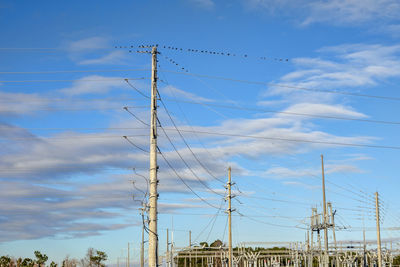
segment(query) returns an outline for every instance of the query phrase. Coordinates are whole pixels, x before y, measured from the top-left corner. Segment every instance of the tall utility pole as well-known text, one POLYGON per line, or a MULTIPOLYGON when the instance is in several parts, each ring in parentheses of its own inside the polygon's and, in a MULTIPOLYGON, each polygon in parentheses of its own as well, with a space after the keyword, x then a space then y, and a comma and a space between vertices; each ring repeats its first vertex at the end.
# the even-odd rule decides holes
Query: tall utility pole
POLYGON ((150 136, 150 183, 149 206, 149 238, 148 261, 148 267, 158 267, 158 245, 157 222, 157 200, 158 198, 157 185, 158 187, 157 172, 158 167, 157 162, 157 47, 153 47, 151 52, 152 56, 152 63, 151 86, 151 113, 150 136))
POLYGON ((325 185, 324 168, 324 164, 323 155, 321 155, 322 176, 322 182, 323 200, 323 214, 324 234, 324 238, 325 252, 327 258, 328 256, 328 231, 327 214, 327 210, 325 192, 325 185))
POLYGON ((378 267, 382 267, 382 261, 381 246, 380 229, 380 223, 379 206, 379 199, 378 192, 376 192, 375 195, 376 214, 376 219, 377 237, 378 255, 378 267))
POLYGON ((190 249, 192 244, 191 239, 191 230, 189 230, 189 247, 190 249))
MULTIPOLYGON (((330 210, 331 220, 332 231, 334 243, 335 249, 335 254, 336 262, 335 266, 339 266, 339 260, 338 256, 337 245, 335 231, 335 226, 334 215, 332 208, 332 204, 333 203, 329 202, 327 204, 330 210)), ((336 211, 335 212, 336 214, 336 211)))
POLYGON ((169 230, 167 227, 166 232, 166 265, 167 267, 171 266, 169 264, 170 259, 169 258, 169 230))
POLYGON ((140 258, 140 267, 144 267, 144 231, 145 225, 144 216, 146 208, 146 203, 144 202, 142 202, 142 206, 141 210, 142 214, 142 221, 143 219, 142 226, 142 232, 141 241, 140 258))
POLYGON ((130 267, 130 248, 129 243, 128 241, 127 254, 127 267, 130 267))
POLYGON ((231 190, 232 183, 231 180, 231 167, 229 167, 228 170, 228 185, 227 183, 228 189, 228 216, 229 234, 229 259, 228 266, 231 267, 232 267, 232 228, 231 226, 232 222, 231 215, 232 211, 231 202, 232 197, 231 190))

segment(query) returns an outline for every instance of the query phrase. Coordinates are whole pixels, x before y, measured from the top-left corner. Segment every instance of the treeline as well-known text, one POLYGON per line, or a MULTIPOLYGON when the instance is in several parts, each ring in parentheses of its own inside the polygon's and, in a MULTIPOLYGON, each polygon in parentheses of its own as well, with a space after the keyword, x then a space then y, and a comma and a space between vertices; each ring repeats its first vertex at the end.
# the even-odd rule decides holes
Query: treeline
MULTIPOLYGON (((35 258, 14 258, 6 255, 0 257, 0 267, 46 267, 46 266, 52 267, 56 267, 59 265, 52 260, 47 266, 46 263, 48 262, 48 256, 45 254, 43 254, 39 251, 35 251, 34 254, 35 258)), ((79 260, 68 256, 62 261, 61 266, 62 267, 105 267, 104 261, 106 261, 108 257, 106 253, 102 251, 96 250, 92 248, 88 248, 85 258, 79 260)))

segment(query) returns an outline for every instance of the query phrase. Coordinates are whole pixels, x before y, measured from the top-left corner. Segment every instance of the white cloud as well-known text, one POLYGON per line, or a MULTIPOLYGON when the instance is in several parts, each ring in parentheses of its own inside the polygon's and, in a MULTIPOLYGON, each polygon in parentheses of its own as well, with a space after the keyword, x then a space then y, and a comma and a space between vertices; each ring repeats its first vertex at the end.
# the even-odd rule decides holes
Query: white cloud
POLYGON ((0 115, 23 115, 32 113, 38 109, 45 109, 49 107, 49 100, 37 94, 15 93, 0 92, 0 97, 1 101, 0 106, 0 115))
POLYGON ((120 50, 118 50, 109 53, 101 57, 92 59, 85 59, 79 62, 78 63, 78 64, 83 65, 94 65, 117 64, 124 64, 124 61, 123 61, 125 54, 125 52, 120 50))
POLYGON ((282 183, 285 185, 300 187, 311 190, 319 189, 320 187, 321 186, 311 185, 304 183, 296 181, 286 181, 282 183))
POLYGON ((68 96, 74 96, 88 94, 103 94, 108 92, 114 89, 126 89, 127 85, 123 77, 108 77, 97 75, 91 75, 82 78, 76 81, 74 81, 72 87, 61 89, 58 91, 68 96))
POLYGON ((277 14, 294 18, 298 18, 297 22, 304 26, 314 23, 326 23, 336 25, 342 25, 349 26, 359 25, 363 23, 374 23, 373 27, 379 24, 388 24, 399 21, 398 13, 400 12, 400 3, 395 0, 335 0, 325 1, 313 0, 309 1, 303 0, 294 1, 286 0, 243 0, 246 7, 253 10, 264 10, 271 14, 277 14))
POLYGON ((314 1, 309 4, 310 13, 304 22, 304 24, 308 24, 316 22, 326 22, 336 24, 342 24, 370 22, 399 20, 398 15, 400 11, 400 3, 395 0, 332 0, 330 1, 314 1))
POLYGON ((185 91, 179 89, 173 86, 169 85, 161 89, 165 96, 166 95, 176 98, 178 98, 195 101, 202 102, 213 102, 214 100, 196 95, 192 93, 185 91))
MULTIPOLYGON (((308 114, 312 115, 331 116, 338 116, 354 118, 363 118, 367 117, 367 116, 359 112, 353 110, 349 107, 345 107, 341 105, 333 105, 313 103, 298 103, 300 104, 295 104, 291 106, 284 110, 284 112, 293 113, 308 114)), ((283 115, 286 116, 291 116, 289 115, 283 115)))
POLYGON ((190 0, 195 6, 205 9, 213 9, 215 6, 215 2, 214 4, 213 0, 190 0))
POLYGON ((108 44, 109 42, 107 38, 101 37, 88 37, 90 38, 85 38, 80 40, 74 41, 72 41, 66 44, 66 49, 70 51, 75 53, 78 52, 85 52, 94 50, 99 49, 110 48, 108 44))
POLYGON ((292 60, 297 69, 281 77, 280 81, 289 87, 284 87, 272 86, 266 95, 283 95, 290 96, 292 100, 312 102, 323 102, 332 101, 335 95, 300 90, 294 87, 306 88, 329 89, 353 88, 359 90, 363 87, 370 87, 379 84, 383 79, 400 78, 400 46, 396 45, 391 46, 377 45, 349 44, 319 49, 320 55, 331 59, 311 58, 299 58, 292 60))

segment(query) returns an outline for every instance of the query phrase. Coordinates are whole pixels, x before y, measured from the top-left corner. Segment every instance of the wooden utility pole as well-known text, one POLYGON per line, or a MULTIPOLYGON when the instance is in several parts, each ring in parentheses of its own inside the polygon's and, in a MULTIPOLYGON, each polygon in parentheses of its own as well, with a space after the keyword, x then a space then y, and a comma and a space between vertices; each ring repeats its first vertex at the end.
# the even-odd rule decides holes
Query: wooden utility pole
POLYGON ((324 164, 323 155, 321 155, 322 176, 322 182, 323 200, 323 212, 324 236, 325 254, 326 257, 329 257, 328 246, 328 232, 327 213, 326 199, 325 192, 325 185, 324 168, 324 164))
POLYGON ((376 192, 375 195, 376 214, 376 219, 377 237, 378 255, 378 267, 382 267, 382 261, 381 246, 380 229, 380 223, 379 206, 379 199, 378 192, 376 192))
POLYGON ((333 203, 329 202, 327 204, 330 210, 331 218, 332 231, 334 243, 335 249, 335 254, 336 262, 335 266, 338 266, 339 264, 339 257, 337 249, 337 245, 335 231, 335 226, 334 215, 332 208, 332 204, 333 203))
POLYGON ((127 254, 127 267, 130 267, 130 248, 129 243, 128 241, 127 254))
POLYGON ((232 226, 232 222, 231 215, 232 211, 231 202, 232 197, 231 190, 232 183, 231 180, 231 167, 229 167, 228 170, 228 193, 228 216, 229 234, 229 258, 228 267, 232 267, 232 226))
POLYGON ((167 227, 166 232, 166 266, 169 267, 169 259, 170 261, 169 256, 169 230, 167 227))
POLYGON ((143 200, 142 204, 142 208, 140 208, 142 217, 142 233, 141 240, 140 257, 140 267, 144 267, 144 236, 145 222, 144 218, 146 209, 146 204, 143 200))
POLYGON ((158 267, 158 245, 157 222, 157 205, 158 193, 157 188, 158 184, 157 173, 158 168, 157 161, 157 47, 153 47, 151 52, 152 56, 152 63, 151 86, 151 113, 150 136, 150 183, 149 206, 149 238, 148 261, 148 267, 158 267))
POLYGON ((189 229, 189 247, 190 249, 192 244, 191 241, 191 232, 189 229))

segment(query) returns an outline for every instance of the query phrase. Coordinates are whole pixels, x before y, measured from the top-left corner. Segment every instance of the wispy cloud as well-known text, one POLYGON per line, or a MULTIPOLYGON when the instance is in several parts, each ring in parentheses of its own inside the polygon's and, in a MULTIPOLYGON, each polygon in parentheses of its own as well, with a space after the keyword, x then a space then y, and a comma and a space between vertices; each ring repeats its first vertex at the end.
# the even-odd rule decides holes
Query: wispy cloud
POLYGON ((128 88, 126 83, 124 82, 124 78, 120 77, 108 77, 97 75, 90 75, 73 82, 72 87, 60 89, 59 92, 69 96, 73 96, 89 94, 102 94, 107 93, 114 89, 128 88))
MULTIPOLYGON (((396 78, 400 78, 400 46, 396 45, 390 46, 379 45, 350 44, 324 48, 319 50, 320 57, 310 58, 297 58, 292 61, 297 69, 281 77, 281 82, 294 87, 299 87, 325 89, 354 88, 359 90, 365 87, 375 86, 384 79, 396 78), (322 59, 321 57, 331 58, 329 59, 322 59)), ((285 87, 271 87, 266 95, 283 95, 290 96, 292 100, 314 102, 331 101, 334 95, 306 92, 295 88, 285 87)))
POLYGON ((45 109, 49 107, 50 101, 44 97, 38 94, 17 93, 13 93, 3 92, 0 91, 0 115, 6 116, 15 115, 21 115, 33 113, 36 109, 45 109))
POLYGON ((189 100, 201 102, 213 102, 214 100, 208 98, 202 97, 192 93, 185 91, 182 90, 170 85, 166 86, 167 87, 162 88, 162 92, 166 95, 176 98, 184 99, 189 100))
POLYGON ((336 25, 354 26, 364 23, 371 23, 383 25, 389 25, 399 21, 398 13, 400 12, 400 3, 395 0, 341 0, 321 1, 315 0, 309 1, 301 0, 297 1, 279 0, 243 0, 246 7, 253 10, 265 10, 270 15, 278 14, 282 16, 295 17, 299 18, 297 22, 304 26, 315 23, 324 23, 336 25))
POLYGON ((83 52, 92 51, 98 49, 110 48, 108 44, 108 39, 103 37, 88 37, 90 38, 86 38, 74 41, 71 41, 65 44, 66 49, 71 52, 77 53, 78 52, 83 52))
POLYGON ((204 9, 213 9, 215 6, 215 4, 213 0, 191 0, 189 1, 197 7, 204 9))
POLYGON ((124 51, 121 51, 117 50, 119 51, 114 51, 107 54, 103 56, 97 58, 87 59, 82 60, 78 62, 78 64, 83 65, 91 65, 98 64, 96 65, 116 64, 124 64, 124 61, 125 55, 124 51))
POLYGON ((121 64, 125 64, 124 59, 125 52, 121 50, 111 50, 114 49, 110 43, 108 38, 95 36, 78 40, 67 42, 64 46, 69 53, 70 58, 75 62, 80 65, 94 65, 121 64))

